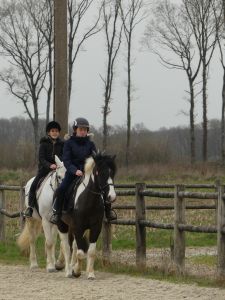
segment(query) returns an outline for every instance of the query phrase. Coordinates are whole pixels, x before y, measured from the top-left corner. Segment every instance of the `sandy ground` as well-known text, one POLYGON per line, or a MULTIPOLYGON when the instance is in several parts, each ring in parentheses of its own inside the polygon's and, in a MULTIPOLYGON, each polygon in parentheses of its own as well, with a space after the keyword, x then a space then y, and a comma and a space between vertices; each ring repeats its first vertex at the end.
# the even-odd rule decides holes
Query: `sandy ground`
POLYGON ((31 300, 42 299, 61 299, 65 300, 76 299, 100 299, 111 300, 118 299, 134 300, 139 299, 143 300, 148 299, 157 300, 161 300, 165 299, 169 300, 190 299, 208 299, 219 300, 225 299, 225 290, 217 288, 204 288, 193 285, 175 284, 155 280, 132 277, 124 275, 117 275, 108 273, 96 272, 96 280, 86 280, 85 273, 82 273, 81 277, 77 279, 74 278, 70 279, 64 277, 64 272, 48 273, 43 269, 38 269, 31 272, 27 266, 10 266, 0 265, 0 299, 27 299, 31 300))

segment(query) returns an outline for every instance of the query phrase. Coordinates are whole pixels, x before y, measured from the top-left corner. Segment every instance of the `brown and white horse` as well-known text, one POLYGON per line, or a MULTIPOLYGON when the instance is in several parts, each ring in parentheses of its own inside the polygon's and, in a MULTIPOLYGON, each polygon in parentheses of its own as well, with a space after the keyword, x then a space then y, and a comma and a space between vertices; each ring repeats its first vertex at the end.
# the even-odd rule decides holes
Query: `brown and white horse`
MULTIPOLYGON (((71 268, 71 271, 75 277, 79 277, 81 274, 81 262, 87 255, 87 278, 91 279, 95 278, 94 271, 94 263, 96 251, 96 243, 101 231, 104 214, 104 201, 108 201, 112 202, 116 200, 116 195, 113 182, 116 169, 115 160, 115 156, 104 155, 100 153, 98 153, 87 159, 85 166, 85 177, 78 187, 77 192, 73 199, 74 207, 72 211, 67 213, 62 216, 62 224, 59 224, 58 229, 62 232, 60 236, 62 236, 63 232, 69 231, 74 237, 72 256, 70 265, 66 265, 66 269, 71 268), (88 240, 86 237, 84 232, 89 229, 88 240)), ((64 250, 65 262, 67 264, 69 260, 69 252, 64 250)), ((67 249, 68 247, 66 238, 62 242, 63 249, 67 249)))

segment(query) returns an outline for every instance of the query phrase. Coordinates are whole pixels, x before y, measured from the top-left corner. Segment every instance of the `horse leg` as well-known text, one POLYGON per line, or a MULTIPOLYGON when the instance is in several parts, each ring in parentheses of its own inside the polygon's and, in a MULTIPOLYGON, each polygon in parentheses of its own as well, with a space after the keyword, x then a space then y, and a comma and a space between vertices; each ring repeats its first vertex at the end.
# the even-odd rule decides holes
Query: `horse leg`
POLYGON ((62 242, 60 242, 60 249, 58 257, 56 263, 56 269, 58 270, 62 270, 65 266, 65 260, 63 251, 62 242))
POLYGON ((90 244, 87 253, 87 270, 86 268, 87 274, 87 278, 89 279, 93 279, 95 278, 94 269, 94 265, 96 253, 96 242, 98 238, 101 231, 101 228, 102 222, 97 222, 99 223, 95 223, 90 230, 90 234, 89 237, 90 244))
POLYGON ((47 272, 54 272, 56 271, 55 264, 55 257, 54 253, 56 238, 56 234, 54 233, 54 229, 51 228, 56 225, 52 225, 47 219, 43 218, 42 221, 43 228, 45 236, 45 245, 47 260, 47 264, 46 266, 47 272))
POLYGON ((29 258, 30 262, 30 269, 33 269, 38 267, 37 258, 36 256, 35 245, 36 240, 41 231, 41 222, 42 221, 31 218, 26 220, 25 226, 22 232, 17 241, 18 246, 19 246, 22 251, 26 251, 26 250, 30 249, 30 254, 29 258))
POLYGON ((82 249, 78 249, 76 253, 76 262, 74 266, 74 273, 73 273, 75 277, 80 277, 81 273, 82 264, 82 260, 85 258, 85 254, 83 250, 82 249))
POLYGON ((58 232, 57 227, 51 224, 52 225, 51 227, 53 239, 52 251, 51 252, 52 256, 52 260, 54 264, 54 265, 56 269, 56 261, 55 248, 57 240, 57 234, 58 232))
POLYGON ((72 277, 72 270, 70 264, 71 251, 70 249, 69 242, 68 233, 62 233, 59 231, 60 238, 65 260, 65 271, 66 275, 64 275, 68 278, 72 277))
MULTIPOLYGON (((84 234, 83 230, 80 231, 75 233, 75 237, 77 246, 76 258, 75 255, 75 246, 74 249, 74 256, 73 260, 77 262, 75 263, 74 268, 74 273, 73 273, 75 277, 79 277, 81 274, 82 262, 85 257, 85 252, 86 252, 88 247, 87 240, 85 236, 82 235, 84 234)), ((75 245, 74 243, 73 246, 75 245)))
POLYGON ((96 243, 90 243, 87 254, 87 268, 86 270, 87 274, 87 278, 90 279, 95 279, 94 268, 94 264, 96 252, 96 243))
POLYGON ((71 265, 72 269, 74 269, 76 262, 76 258, 77 246, 75 238, 72 245, 72 252, 71 261, 71 265))
POLYGON ((31 219, 33 218, 29 219, 28 218, 27 222, 29 234, 30 252, 30 268, 31 270, 37 268, 38 268, 37 258, 36 256, 35 245, 37 238, 41 231, 41 223, 39 220, 31 219))

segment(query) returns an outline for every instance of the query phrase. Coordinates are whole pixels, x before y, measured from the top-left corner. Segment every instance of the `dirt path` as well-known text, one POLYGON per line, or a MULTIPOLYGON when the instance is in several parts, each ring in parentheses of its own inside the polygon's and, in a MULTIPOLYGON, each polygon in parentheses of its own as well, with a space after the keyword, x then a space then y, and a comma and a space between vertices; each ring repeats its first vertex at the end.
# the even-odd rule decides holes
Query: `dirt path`
POLYGON ((60 272, 48 274, 42 268, 31 272, 27 266, 10 266, 0 265, 0 300, 22 299, 37 300, 47 299, 68 300, 76 299, 95 300, 123 300, 135 300, 139 299, 143 300, 148 299, 157 300, 161 300, 199 299, 204 300, 208 299, 219 300, 225 299, 225 290, 214 288, 208 288, 198 287, 194 285, 173 284, 155 280, 138 278, 122 275, 116 275, 108 273, 96 272, 96 279, 92 281, 87 280, 84 273, 79 279, 70 279, 64 278, 64 273, 60 272))

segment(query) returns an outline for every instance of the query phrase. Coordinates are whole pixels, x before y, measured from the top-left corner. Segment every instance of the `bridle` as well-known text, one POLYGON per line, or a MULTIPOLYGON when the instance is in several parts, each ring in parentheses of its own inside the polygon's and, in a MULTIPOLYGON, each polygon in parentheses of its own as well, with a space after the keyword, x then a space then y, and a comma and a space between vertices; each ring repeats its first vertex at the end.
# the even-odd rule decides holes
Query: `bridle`
MULTIPOLYGON (((53 170, 51 175, 51 179, 50 184, 52 191, 55 192, 55 191, 60 184, 59 177, 56 170, 53 170), (52 178, 55 173, 55 184, 53 187, 52 178)), ((61 167, 57 167, 57 169, 59 168, 61 167)))
MULTIPOLYGON (((106 203, 107 201, 105 195, 106 197, 106 191, 105 191, 107 187, 111 186, 115 186, 114 185, 113 183, 108 183, 103 186, 101 186, 98 182, 98 186, 99 192, 93 191, 93 190, 89 188, 89 191, 93 194, 95 194, 101 196, 102 200, 103 198, 106 203)), ((86 189, 87 187, 87 186, 84 182, 84 181, 82 182, 85 187, 86 189)))

